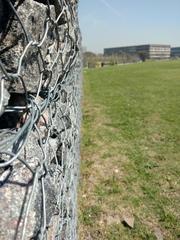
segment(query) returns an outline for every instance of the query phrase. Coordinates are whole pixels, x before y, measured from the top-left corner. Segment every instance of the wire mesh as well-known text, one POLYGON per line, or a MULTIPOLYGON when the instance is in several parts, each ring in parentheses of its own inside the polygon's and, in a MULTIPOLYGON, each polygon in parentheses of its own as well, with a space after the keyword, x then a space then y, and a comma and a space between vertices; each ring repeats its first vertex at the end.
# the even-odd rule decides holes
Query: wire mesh
POLYGON ((6 8, 7 22, 2 24, 0 50, 0 129, 0 201, 2 210, 0 214, 0 239, 76 239, 76 200, 79 163, 79 133, 81 118, 80 104, 81 92, 81 38, 79 30, 77 12, 77 1, 73 0, 15 1, 5 0, 0 3, 0 10, 6 8), (7 42, 13 37, 16 41, 15 49, 3 45, 3 41, 7 42), (29 25, 29 17, 31 21, 32 25, 29 25), (38 18, 37 23, 34 18, 38 18), (41 26, 41 32, 38 31, 41 26))

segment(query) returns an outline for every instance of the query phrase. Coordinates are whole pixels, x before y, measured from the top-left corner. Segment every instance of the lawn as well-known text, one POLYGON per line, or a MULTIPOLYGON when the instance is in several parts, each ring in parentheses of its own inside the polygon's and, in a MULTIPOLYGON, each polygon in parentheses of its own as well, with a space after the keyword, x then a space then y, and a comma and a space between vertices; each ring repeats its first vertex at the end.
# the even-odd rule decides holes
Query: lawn
POLYGON ((173 240, 180 239, 180 61, 159 61, 117 66, 94 69, 84 70, 83 122, 82 127, 81 162, 81 171, 79 191, 79 240, 137 240, 144 239, 173 240), (134 225, 129 227, 129 221, 134 225))

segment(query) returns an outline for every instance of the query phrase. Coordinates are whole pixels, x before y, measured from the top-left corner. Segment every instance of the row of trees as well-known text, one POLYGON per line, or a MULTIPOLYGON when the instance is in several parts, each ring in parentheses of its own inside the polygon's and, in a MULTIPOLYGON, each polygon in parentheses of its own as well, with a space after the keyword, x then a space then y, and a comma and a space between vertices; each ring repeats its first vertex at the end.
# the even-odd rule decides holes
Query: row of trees
POLYGON ((143 53, 134 54, 120 53, 122 54, 106 56, 102 54, 96 54, 92 52, 86 51, 85 51, 83 55, 83 63, 84 67, 90 68, 97 67, 102 67, 106 65, 112 65, 129 63, 141 61, 145 61, 147 58, 146 54, 142 52, 143 53))

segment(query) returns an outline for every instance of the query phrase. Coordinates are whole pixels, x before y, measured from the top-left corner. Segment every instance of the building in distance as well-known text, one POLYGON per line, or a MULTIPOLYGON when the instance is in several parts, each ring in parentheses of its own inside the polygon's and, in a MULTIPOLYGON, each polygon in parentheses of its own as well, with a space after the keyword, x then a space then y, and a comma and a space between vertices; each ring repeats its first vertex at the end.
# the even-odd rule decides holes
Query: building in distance
POLYGON ((172 47, 171 50, 171 57, 176 58, 180 57, 180 47, 172 47))
POLYGON ((126 54, 131 55, 137 55, 141 60, 150 59, 166 59, 170 58, 171 54, 171 46, 169 45, 151 44, 148 44, 146 45, 129 46, 125 47, 107 48, 104 49, 104 54, 105 56, 116 55, 126 54))

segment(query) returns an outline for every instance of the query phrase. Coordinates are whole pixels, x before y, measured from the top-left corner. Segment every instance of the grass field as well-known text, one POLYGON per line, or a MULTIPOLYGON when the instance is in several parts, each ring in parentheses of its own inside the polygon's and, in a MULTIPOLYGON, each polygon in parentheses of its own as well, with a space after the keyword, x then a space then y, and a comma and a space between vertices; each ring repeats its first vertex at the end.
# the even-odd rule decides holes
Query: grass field
POLYGON ((173 240, 180 239, 180 61, 151 62, 95 69, 84 70, 83 126, 82 130, 81 159, 81 173, 79 193, 79 240, 136 240, 145 239, 149 240, 158 239, 173 240), (122 223, 128 219, 135 222, 133 229, 122 223))

